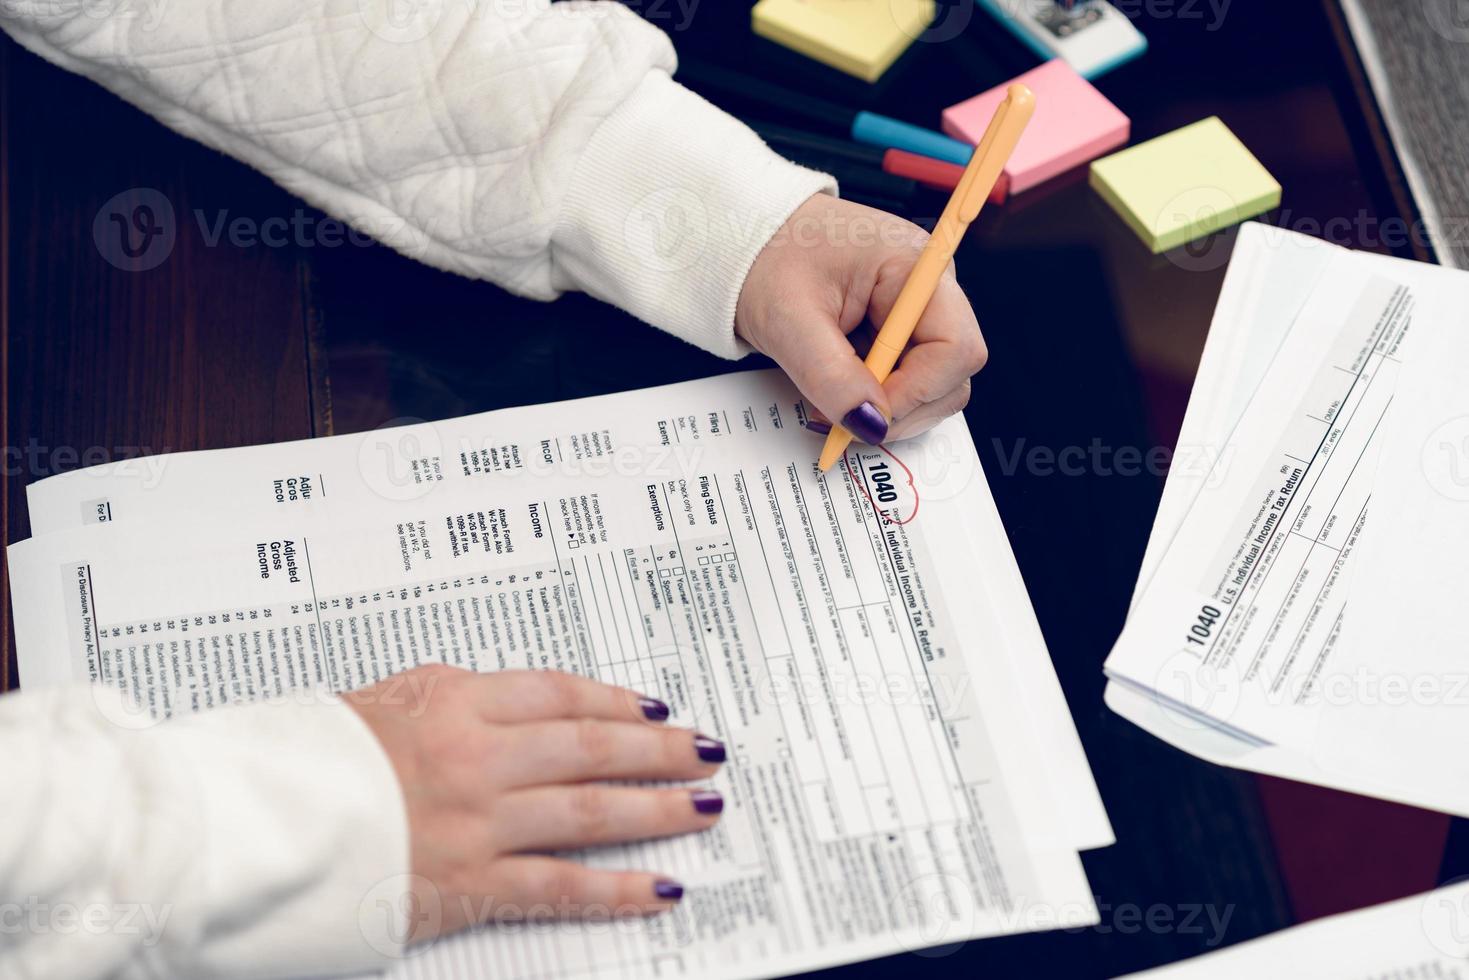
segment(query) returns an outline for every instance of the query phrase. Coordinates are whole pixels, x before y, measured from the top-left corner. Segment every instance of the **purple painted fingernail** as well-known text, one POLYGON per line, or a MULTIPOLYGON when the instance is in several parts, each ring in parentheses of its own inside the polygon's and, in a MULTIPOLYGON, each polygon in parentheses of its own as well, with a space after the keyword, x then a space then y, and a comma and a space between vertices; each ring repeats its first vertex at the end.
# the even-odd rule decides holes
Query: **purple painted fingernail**
POLYGON ((666 879, 661 879, 654 883, 654 893, 657 898, 667 901, 677 901, 681 899, 684 893, 684 889, 682 885, 674 881, 666 879))
POLYGON ((726 748, 722 742, 699 734, 694 740, 695 747, 699 758, 706 763, 723 763, 726 759, 726 748))
POLYGON ((663 721, 668 719, 670 715, 670 710, 667 704, 657 699, 643 697, 638 700, 642 711, 649 721, 663 721))
POLYGON ((816 418, 808 418, 805 423, 805 427, 811 431, 823 435, 829 434, 831 427, 830 423, 816 418))
POLYGON ((864 442, 874 446, 881 444, 888 434, 889 422, 871 402, 865 402, 845 415, 842 423, 852 435, 864 442))
POLYGON ((724 807, 724 801, 722 796, 718 791, 701 790, 690 793, 694 809, 700 814, 707 815, 712 815, 721 813, 724 807))

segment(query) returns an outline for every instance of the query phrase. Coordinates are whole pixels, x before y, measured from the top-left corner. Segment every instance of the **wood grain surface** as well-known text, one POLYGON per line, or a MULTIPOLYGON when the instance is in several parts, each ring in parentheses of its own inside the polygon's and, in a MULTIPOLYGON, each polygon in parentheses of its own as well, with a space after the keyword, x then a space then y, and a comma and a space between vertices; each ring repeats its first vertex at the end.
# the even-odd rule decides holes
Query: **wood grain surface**
MULTIPOLYGON (((242 248, 210 243, 196 212, 213 228, 221 212, 256 219, 291 214, 305 206, 258 174, 170 131, 93 84, 42 63, 7 40, 0 42, 0 181, 0 256, 4 357, 6 464, 1 503, 8 542, 29 536, 24 486, 53 473, 83 465, 150 454, 302 438, 323 432, 329 417, 324 370, 314 350, 306 266, 295 248, 242 248), (172 229, 173 245, 152 268, 131 271, 111 213, 129 220, 140 206, 172 229)), ((17 683, 7 587, 3 687, 17 683)), ((133 247, 144 243, 133 225, 133 247)))

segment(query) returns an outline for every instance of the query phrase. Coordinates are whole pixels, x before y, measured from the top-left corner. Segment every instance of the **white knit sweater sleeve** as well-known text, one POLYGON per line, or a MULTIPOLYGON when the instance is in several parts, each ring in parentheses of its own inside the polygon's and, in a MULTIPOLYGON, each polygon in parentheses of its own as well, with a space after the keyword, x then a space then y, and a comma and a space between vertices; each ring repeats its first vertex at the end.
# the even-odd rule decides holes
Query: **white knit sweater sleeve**
POLYGON ((0 978, 59 980, 320 976, 380 969, 402 954, 408 921, 403 901, 410 879, 407 821, 393 768, 370 730, 352 710, 329 696, 228 707, 154 724, 109 687, 65 686, 0 696, 0 753, 5 760, 5 817, 0 822, 0 978))
POLYGON ((744 126, 672 81, 674 50, 665 34, 611 0, 468 2, 449 0, 140 0, 120 4, 78 0, 4 0, 0 23, 19 43, 58 65, 88 76, 178 130, 258 168, 308 201, 422 261, 544 300, 570 289, 583 290, 714 353, 734 358, 747 350, 733 335, 734 302, 754 257, 799 203, 816 192, 836 190, 830 178, 782 160, 744 126))

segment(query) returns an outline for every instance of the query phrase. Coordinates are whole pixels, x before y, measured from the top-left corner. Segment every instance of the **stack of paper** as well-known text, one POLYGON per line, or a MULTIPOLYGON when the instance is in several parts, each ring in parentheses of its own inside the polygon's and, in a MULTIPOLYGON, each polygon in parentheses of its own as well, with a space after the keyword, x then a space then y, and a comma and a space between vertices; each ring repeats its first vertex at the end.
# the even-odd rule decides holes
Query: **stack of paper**
POLYGON ((1469 578, 1469 428, 1469 274, 1337 248, 1315 239, 1250 223, 1241 232, 1214 319, 1127 624, 1106 664, 1109 706, 1164 740, 1215 762, 1462 814, 1469 806, 1469 762, 1459 748, 1468 732, 1469 674, 1456 621, 1469 578))
POLYGON ((893 450, 861 449, 823 479, 814 466, 820 442, 799 426, 799 395, 779 373, 763 372, 314 441, 171 456, 146 469, 129 461, 52 478, 29 488, 33 538, 9 549, 20 665, 26 687, 83 678, 124 687, 152 717, 206 709, 226 702, 358 687, 419 663, 440 660, 475 669, 566 669, 657 695, 674 707, 674 720, 725 740, 733 754, 716 781, 729 804, 719 826, 705 835, 593 852, 588 861, 671 873, 692 887, 679 910, 646 924, 489 931, 438 945, 400 967, 397 976, 745 976, 787 973, 972 937, 1096 922, 1096 911, 1077 851, 1110 843, 1112 835, 966 427, 958 417, 893 450))

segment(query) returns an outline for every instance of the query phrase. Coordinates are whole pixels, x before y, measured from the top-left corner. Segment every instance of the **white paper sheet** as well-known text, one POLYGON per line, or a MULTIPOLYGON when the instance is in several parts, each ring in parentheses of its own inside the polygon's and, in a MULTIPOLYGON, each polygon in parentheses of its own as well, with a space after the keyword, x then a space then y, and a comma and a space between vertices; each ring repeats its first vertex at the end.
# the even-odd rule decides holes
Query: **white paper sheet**
POLYGON ((1404 366, 1374 493, 1375 506, 1380 505, 1353 589, 1350 617, 1337 662, 1346 696, 1335 710, 1323 714, 1316 755, 1334 773, 1365 768, 1396 772, 1402 780, 1439 785, 1457 797, 1461 813, 1469 806, 1469 667, 1462 612, 1469 597, 1469 289, 1443 290, 1426 300, 1438 303, 1433 330, 1420 338, 1418 351, 1404 366))
MULTIPOLYGON (((1209 476, 1208 462, 1225 457, 1230 435, 1328 263, 1341 249, 1324 241, 1251 221, 1241 226, 1212 321, 1178 439, 1177 458, 1190 461, 1190 465, 1173 467, 1168 475, 1134 592, 1134 607, 1209 476)), ((1110 709, 1162 740, 1212 763, 1311 782, 1328 778, 1298 749, 1264 746, 1238 738, 1167 706, 1160 698, 1108 680, 1103 698, 1110 709)))
POLYGON ((1134 591, 1134 604, 1152 577, 1197 496, 1209 478, 1214 462, 1223 457, 1230 435, 1332 257, 1343 250, 1327 242, 1249 221, 1239 231, 1195 378, 1175 451, 1176 464, 1170 468, 1134 591))
MULTIPOLYGON (((585 399, 292 443, 136 459, 75 471, 32 484, 27 490, 32 526, 36 534, 103 521, 211 522, 220 511, 237 520, 279 516, 284 509, 302 518, 305 526, 325 517, 354 523, 370 512, 390 518, 400 504, 475 490, 487 477, 522 482, 550 475, 595 482, 646 467, 686 470, 719 438, 756 439, 797 422, 794 390, 776 371, 746 373, 619 395, 618 431, 606 428, 605 399, 585 399), (603 455, 596 445, 615 439, 616 450, 603 455)), ((967 505, 948 511, 946 533, 966 535, 979 562, 965 562, 962 577, 993 595, 1013 669, 1018 673, 1025 714, 1066 827, 1078 850, 1111 845, 1113 835, 1011 550, 967 431, 956 419, 931 433, 914 458, 935 497, 967 493, 967 505)))
MULTIPOLYGON (((1179 440, 1180 447, 1214 447, 1209 451, 1224 456, 1224 445, 1325 268, 1343 249, 1306 236, 1249 222, 1242 228, 1213 322, 1179 440)), ((1407 778, 1400 761, 1364 764, 1365 753, 1342 756, 1343 747, 1354 743, 1343 736, 1337 711, 1322 715, 1334 720, 1329 729, 1322 724, 1313 737, 1297 745, 1261 745, 1241 739, 1172 708, 1155 696, 1109 681, 1104 699, 1111 709, 1168 743, 1214 763, 1451 812, 1467 812, 1469 804, 1451 784, 1437 779, 1407 778)), ((1197 468, 1170 473, 1134 597, 1140 596, 1206 480, 1207 473, 1197 468)), ((1410 284, 1431 302, 1455 295, 1461 280, 1455 272, 1395 258, 1364 255, 1372 270, 1410 284)), ((1342 654, 1338 660, 1338 673, 1356 672, 1342 654)), ((1399 388, 1412 393, 1420 387, 1405 377, 1399 388)), ((1379 564, 1366 557, 1359 563, 1377 568, 1379 564)))
POLYGON ((1158 691, 1235 736, 1263 744, 1303 745, 1312 737, 1319 687, 1337 636, 1375 472, 1382 422, 1392 401, 1401 354, 1411 345, 1414 295, 1405 285, 1372 274, 1358 255, 1345 253, 1334 257, 1232 435, 1229 458, 1216 467, 1215 484, 1201 491, 1107 662, 1108 674, 1140 689, 1158 691))
MULTIPOLYGON (((759 373, 332 440, 170 458, 155 486, 139 475, 80 473, 36 487, 31 498, 43 528, 98 513, 112 520, 49 532, 11 548, 18 642, 26 684, 90 675, 137 691, 159 714, 304 687, 350 687, 435 656, 483 669, 526 665, 576 670, 663 696, 681 721, 725 738, 734 757, 719 778, 730 805, 719 830, 706 837, 606 852, 595 859, 661 868, 694 886, 672 923, 605 940, 568 927, 549 939, 487 934, 452 944, 452 954, 500 976, 534 943, 551 944, 563 975, 651 971, 741 977, 789 972, 960 938, 1094 921, 1095 911, 1076 853, 1081 839, 1111 838, 1083 760, 1058 775, 1051 757, 1077 744, 962 419, 897 449, 849 454, 849 468, 817 479, 812 437, 793 426, 797 394, 775 373, 759 373)), ((410 969, 445 969, 436 951, 410 969)))
POLYGON ((1127 980, 1234 980, 1241 977, 1288 977, 1292 980, 1466 980, 1469 976, 1469 884, 1459 883, 1421 895, 1322 919, 1201 956, 1128 976, 1127 980))

